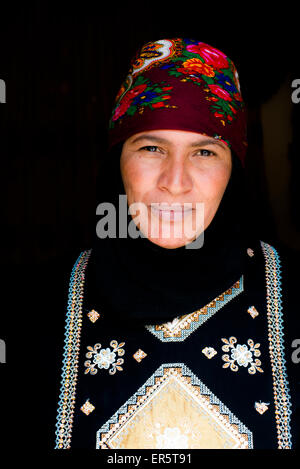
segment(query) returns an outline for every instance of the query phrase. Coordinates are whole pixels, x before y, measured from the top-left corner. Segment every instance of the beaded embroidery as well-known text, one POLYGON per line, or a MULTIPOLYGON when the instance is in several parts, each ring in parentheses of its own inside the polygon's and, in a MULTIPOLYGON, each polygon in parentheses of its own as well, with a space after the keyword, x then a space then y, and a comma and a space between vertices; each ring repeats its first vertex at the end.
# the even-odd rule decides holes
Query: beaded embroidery
POLYGON ((217 351, 212 347, 204 347, 206 348, 202 349, 202 353, 209 359, 213 358, 217 353, 217 351))
POLYGON ((72 270, 70 281, 65 334, 65 342, 63 358, 62 375, 61 385, 59 398, 56 429, 56 444, 55 449, 65 449, 70 448, 75 400, 77 375, 78 373, 78 362, 82 321, 82 306, 85 276, 85 270, 92 250, 82 251, 72 270))
POLYGON ((85 403, 84 403, 80 409, 85 415, 88 415, 95 410, 95 407, 90 403, 88 399, 87 399, 85 403))
MULTIPOLYGON (((280 259, 276 250, 271 246, 261 241, 261 246, 265 257, 266 265, 267 309, 269 349, 271 361, 277 434, 279 448, 292 448, 290 426, 291 406, 288 381, 286 371, 286 363, 284 355, 284 339, 282 305, 280 259)), ((80 344, 80 338, 82 322, 82 306, 85 271, 91 250, 81 252, 74 266, 71 274, 65 332, 65 340, 62 370, 62 376, 57 415, 56 432, 56 448, 70 448, 74 409, 75 403, 76 385, 78 370, 78 359, 80 344)), ((115 423, 110 418, 111 424, 122 425, 127 418, 124 413, 132 414, 132 408, 130 404, 140 404, 144 401, 143 397, 148 390, 144 386, 141 394, 136 393, 120 410, 115 415, 115 423), (116 416, 122 411, 120 424, 117 423, 116 416)), ((156 378, 167 365, 163 365, 151 379, 145 385, 151 386, 152 392, 159 383, 156 378)), ((255 403, 256 410, 261 413, 265 412, 265 407, 270 403, 255 403)), ((195 376, 190 383, 194 384, 199 381, 202 385, 201 392, 203 392, 203 384, 195 376)), ((249 447, 252 447, 252 434, 248 431, 249 447)), ((97 433, 97 445, 100 441, 97 433)), ((101 441, 105 443, 105 436, 101 441)), ((182 371, 187 368, 183 366, 182 371)), ((184 340, 184 338, 174 340, 184 340)))
POLYGON ((138 349, 133 356, 133 357, 136 361, 140 363, 142 360, 142 359, 146 357, 147 355, 143 350, 139 349, 138 349))
POLYGON ((88 351, 86 354, 86 358, 93 358, 93 362, 90 360, 85 361, 83 365, 87 368, 84 373, 94 375, 98 373, 98 369, 109 369, 109 374, 112 375, 116 373, 116 370, 122 371, 123 369, 120 365, 124 364, 124 360, 120 358, 116 360, 116 352, 118 356, 122 356, 126 353, 122 347, 125 345, 125 342, 121 342, 118 346, 117 340, 112 340, 109 345, 114 349, 106 348, 107 349, 102 348, 100 343, 95 344, 94 347, 87 346, 88 351))
POLYGON ((288 381, 286 371, 286 363, 284 355, 284 337, 281 290, 281 266, 279 256, 275 248, 261 241, 261 245, 266 263, 267 304, 268 332, 270 357, 272 369, 276 424, 279 449, 290 449, 292 445, 291 440, 290 417, 291 419, 291 406, 288 381))
POLYGON ((258 311, 257 310, 254 306, 252 306, 248 308, 247 311, 251 316, 253 318, 254 318, 259 315, 258 311))
POLYGON ((98 319, 99 319, 100 315, 96 310, 91 310, 87 315, 91 322, 95 323, 98 319))
POLYGON ((267 403, 259 401, 260 402, 255 402, 254 406, 258 413, 262 414, 261 415, 267 411, 268 409, 268 407, 270 403, 267 403))
POLYGON ((261 362, 257 359, 253 360, 253 354, 256 358, 262 354, 258 349, 260 345, 259 343, 254 345, 253 339, 248 339, 247 343, 249 347, 249 350, 246 344, 241 345, 239 344, 235 345, 238 340, 234 337, 230 337, 229 340, 222 338, 221 340, 226 344, 222 346, 222 351, 228 352, 231 348, 231 357, 227 354, 223 355, 222 359, 227 363, 223 364, 223 368, 229 367, 233 371, 238 371, 238 367, 237 364, 247 368, 249 364, 250 366, 248 369, 249 374, 255 374, 257 370, 262 373, 264 371, 260 368, 261 362))
POLYGON ((253 448, 252 433, 184 364, 180 363, 162 364, 155 372, 119 410, 96 432, 96 449, 159 449, 170 448, 185 448, 253 448), (176 438, 175 442, 170 440, 171 434, 176 438))
POLYGON ((164 342, 184 341, 187 337, 231 300, 243 291, 243 276, 235 283, 235 284, 204 307, 190 314, 184 315, 178 318, 176 318, 171 322, 159 325, 147 325, 146 328, 160 340, 164 342))

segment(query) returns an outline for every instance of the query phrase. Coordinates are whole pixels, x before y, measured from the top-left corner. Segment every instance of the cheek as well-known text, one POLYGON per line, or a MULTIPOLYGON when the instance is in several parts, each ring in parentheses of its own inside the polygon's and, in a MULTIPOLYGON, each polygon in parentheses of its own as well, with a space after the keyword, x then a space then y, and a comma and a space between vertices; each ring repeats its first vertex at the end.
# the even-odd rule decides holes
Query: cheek
POLYGON ((215 168, 214 171, 208 172, 200 176, 198 180, 198 190, 200 197, 205 202, 208 204, 218 204, 221 200, 227 186, 230 176, 231 172, 230 167, 222 167, 218 168, 215 168))
POLYGON ((121 173, 123 181, 129 204, 135 202, 143 201, 145 194, 150 190, 153 185, 153 176, 149 168, 148 171, 143 168, 141 164, 135 160, 129 160, 121 165, 121 173))

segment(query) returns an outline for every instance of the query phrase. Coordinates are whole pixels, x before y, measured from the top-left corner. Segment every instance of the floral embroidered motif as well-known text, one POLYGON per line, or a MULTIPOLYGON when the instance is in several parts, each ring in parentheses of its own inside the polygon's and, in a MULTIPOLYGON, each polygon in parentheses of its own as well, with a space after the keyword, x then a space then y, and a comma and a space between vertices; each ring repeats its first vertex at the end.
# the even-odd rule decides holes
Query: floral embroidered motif
POLYGON ((125 352, 121 347, 125 345, 125 342, 122 342, 118 345, 117 341, 113 340, 110 342, 110 346, 114 349, 112 351, 110 348, 102 349, 100 343, 95 344, 94 347, 86 346, 89 351, 86 355, 87 358, 93 358, 93 363, 89 360, 85 361, 84 366, 88 367, 87 368, 84 373, 88 375, 89 371, 91 375, 95 375, 98 371, 98 369, 109 369, 109 374, 113 375, 117 370, 122 371, 123 369, 120 365, 124 363, 124 360, 120 358, 116 361, 116 352, 119 356, 123 356, 125 352))
POLYGON ((262 414, 261 415, 268 410, 268 407, 270 403, 267 403, 259 401, 260 402, 255 402, 254 406, 258 413, 262 414))
POLYGON ((217 351, 212 347, 205 347, 202 351, 202 352, 206 357, 210 359, 216 355, 217 353, 217 351))
POLYGON ((143 358, 144 358, 148 355, 143 351, 144 350, 138 349, 133 356, 133 357, 137 362, 141 362, 143 358))
POLYGON ((85 403, 84 403, 80 409, 84 414, 89 415, 95 408, 89 401, 89 399, 87 399, 85 403))
POLYGON ((169 428, 171 427, 166 427, 163 433, 158 434, 156 437, 156 449, 189 449, 188 442, 188 436, 182 433, 178 427, 169 428))
POLYGON ((186 46, 179 57, 173 57, 171 63, 164 66, 167 70, 169 75, 177 77, 182 77, 182 81, 190 81, 203 88, 208 94, 206 99, 212 103, 211 110, 214 116, 219 119, 223 126, 235 120, 238 112, 244 106, 240 92, 238 74, 232 61, 224 54, 220 51, 207 44, 185 39, 186 46))
POLYGON ((249 366, 248 371, 251 374, 255 374, 257 370, 262 373, 264 371, 260 367, 261 361, 257 359, 253 360, 253 354, 255 358, 261 355, 261 353, 258 349, 261 345, 258 343, 254 345, 253 339, 248 339, 247 343, 249 347, 249 349, 246 344, 242 345, 238 344, 235 346, 238 340, 234 337, 230 337, 229 340, 222 338, 221 340, 226 344, 222 346, 222 351, 228 352, 231 348, 231 357, 226 354, 221 357, 227 363, 223 364, 223 368, 230 367, 233 372, 238 370, 237 364, 246 368, 249 366))
POLYGON ((100 315, 97 311, 93 309, 94 310, 92 310, 88 313, 87 314, 87 315, 91 322, 95 323, 98 319, 99 319, 100 315))
POLYGON ((164 82, 153 84, 139 73, 158 65, 171 76, 178 78, 184 82, 189 81, 202 88, 207 94, 206 99, 211 103, 210 107, 214 117, 218 119, 223 126, 232 122, 237 119, 238 111, 242 110, 244 105, 240 91, 238 73, 232 61, 220 51, 205 43, 186 39, 176 39, 172 40, 162 40, 145 44, 137 57, 132 61, 129 73, 121 87, 116 98, 116 102, 109 128, 113 129, 117 120, 126 115, 133 116, 137 111, 141 114, 146 106, 152 109, 163 107, 178 107, 169 105, 164 102, 172 97, 172 87, 164 82))
POLYGON ((257 317, 259 314, 257 310, 254 306, 252 306, 248 308, 247 311, 251 316, 253 318, 257 317))

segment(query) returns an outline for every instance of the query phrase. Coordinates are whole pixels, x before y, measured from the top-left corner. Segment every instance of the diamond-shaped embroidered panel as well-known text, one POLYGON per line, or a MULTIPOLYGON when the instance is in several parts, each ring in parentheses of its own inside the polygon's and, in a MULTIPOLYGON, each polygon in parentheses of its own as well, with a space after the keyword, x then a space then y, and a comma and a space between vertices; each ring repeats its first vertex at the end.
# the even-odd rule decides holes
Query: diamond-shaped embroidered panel
POLYGON ((162 449, 247 448, 252 448, 252 434, 230 411, 185 365, 176 363, 162 365, 140 389, 97 431, 96 449, 162 449))

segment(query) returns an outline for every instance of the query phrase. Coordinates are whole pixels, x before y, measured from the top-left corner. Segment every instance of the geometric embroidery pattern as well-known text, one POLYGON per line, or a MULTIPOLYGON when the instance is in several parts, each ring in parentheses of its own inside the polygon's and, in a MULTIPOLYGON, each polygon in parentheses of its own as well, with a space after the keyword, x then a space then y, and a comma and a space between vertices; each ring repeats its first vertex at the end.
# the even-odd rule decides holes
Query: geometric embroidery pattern
POLYGON ((284 336, 283 321, 281 287, 281 265, 279 256, 275 248, 266 243, 260 241, 266 263, 265 267, 266 275, 267 297, 267 310, 268 328, 269 348, 273 379, 273 387, 278 446, 279 449, 289 449, 292 447, 290 422, 291 414, 291 407, 289 387, 286 370, 286 361, 284 355, 284 336))
POLYGON ((81 253, 74 265, 70 279, 68 302, 65 331, 65 336, 62 371, 62 375, 56 423, 56 444, 55 449, 70 449, 72 427, 75 402, 76 386, 78 370, 78 363, 82 322, 82 306, 85 276, 85 270, 92 250, 86 250, 81 253))
POLYGON ((160 366, 148 380, 137 391, 96 433, 96 449, 150 449, 183 448, 188 449, 215 448, 240 448, 247 449, 253 447, 252 433, 206 386, 203 382, 199 379, 182 363, 168 363, 160 366))
POLYGON ((161 341, 166 342, 184 341, 187 337, 230 301, 243 291, 243 275, 234 285, 205 306, 195 312, 176 318, 171 322, 157 325, 146 325, 145 327, 161 341))

